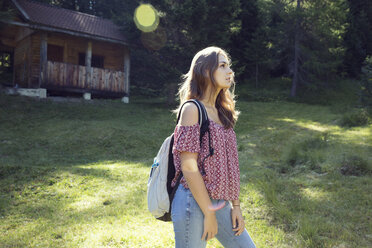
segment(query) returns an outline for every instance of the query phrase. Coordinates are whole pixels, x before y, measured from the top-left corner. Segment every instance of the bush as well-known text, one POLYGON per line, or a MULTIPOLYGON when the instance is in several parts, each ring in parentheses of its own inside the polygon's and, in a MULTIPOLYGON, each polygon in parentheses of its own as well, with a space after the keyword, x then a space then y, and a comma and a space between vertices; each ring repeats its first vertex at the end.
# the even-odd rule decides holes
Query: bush
POLYGON ((279 167, 281 173, 285 173, 291 169, 290 167, 293 167, 301 165, 315 171, 320 172, 321 169, 319 165, 324 159, 323 150, 328 144, 328 132, 321 133, 322 134, 306 138, 300 142, 296 142, 292 143, 288 150, 284 153, 283 158, 287 166, 283 165, 279 167))
POLYGON ((346 127, 352 127, 368 125, 370 123, 370 119, 369 114, 366 108, 361 108, 363 109, 358 109, 348 112, 343 115, 341 120, 340 125, 346 127))
POLYGON ((361 104, 364 106, 372 106, 372 56, 367 56, 365 60, 361 69, 362 72, 360 84, 361 88, 361 93, 360 91, 361 99, 361 104))
POLYGON ((132 96, 138 96, 155 97, 159 97, 157 96, 161 95, 161 90, 155 90, 149 87, 144 87, 133 85, 130 86, 130 91, 132 96))
POLYGON ((341 166, 340 170, 341 174, 346 175, 350 175, 359 176, 367 174, 370 174, 372 171, 371 165, 368 162, 368 161, 357 155, 350 155, 348 156, 344 156, 342 163, 341 161, 341 166))
POLYGON ((352 106, 358 103, 359 98, 358 93, 359 91, 358 82, 351 79, 343 79, 339 79, 334 81, 327 82, 328 87, 318 88, 314 89, 304 88, 298 90, 298 95, 290 100, 291 101, 299 103, 304 103, 314 105, 320 105, 327 106, 331 105, 339 107, 343 109, 347 106, 352 106))
POLYGON ((330 102, 329 92, 323 89, 319 89, 313 90, 305 89, 302 91, 298 90, 297 96, 293 98, 290 98, 290 101, 293 102, 300 103, 304 103, 314 105, 324 105, 322 106, 330 105, 331 101, 330 102))
POLYGON ((277 90, 261 89, 257 89, 245 87, 236 91, 237 94, 239 98, 239 99, 243 99, 249 101, 265 102, 286 101, 289 99, 289 92, 285 90, 277 90))

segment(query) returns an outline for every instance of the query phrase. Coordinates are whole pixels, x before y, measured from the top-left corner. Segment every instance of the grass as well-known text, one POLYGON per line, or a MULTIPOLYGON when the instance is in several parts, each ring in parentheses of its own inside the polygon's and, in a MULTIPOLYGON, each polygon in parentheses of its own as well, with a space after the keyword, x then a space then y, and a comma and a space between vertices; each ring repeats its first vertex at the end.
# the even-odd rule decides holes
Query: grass
MULTIPOLYGON (((151 162, 165 137, 174 130, 174 118, 159 99, 135 99, 129 104, 124 104, 117 100, 94 100, 90 102, 58 102, 0 95, 0 247, 174 247, 172 224, 157 221, 147 212, 146 185, 151 162)), ((342 113, 330 107, 286 102, 254 102, 238 101, 238 107, 242 112, 236 128, 241 174, 241 199, 247 228, 258 247, 323 247, 327 248, 372 247, 372 197, 371 193, 372 173, 372 125, 357 127, 346 127, 339 124, 343 117, 342 113)), ((222 247, 216 239, 208 242, 208 247, 222 247)))

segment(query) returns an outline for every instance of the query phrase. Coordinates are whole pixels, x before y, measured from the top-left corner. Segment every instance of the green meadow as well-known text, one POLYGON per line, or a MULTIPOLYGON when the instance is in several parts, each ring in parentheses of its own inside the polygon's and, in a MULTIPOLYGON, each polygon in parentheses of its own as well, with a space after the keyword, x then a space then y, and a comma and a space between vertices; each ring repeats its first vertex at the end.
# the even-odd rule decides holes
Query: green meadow
MULTIPOLYGON (((149 99, 132 97, 129 105, 116 100, 68 101, 37 100, 24 97, 0 95, 0 247, 174 247, 172 224, 155 220, 147 210, 146 189, 150 165, 162 142, 174 129, 175 117, 161 99, 149 99)), ((247 229, 258 247, 310 247, 339 248, 372 247, 372 126, 371 122, 359 126, 347 125, 348 119, 355 120, 353 109, 334 106, 325 106, 283 101, 258 102, 241 100, 236 104, 241 113, 235 129, 237 136, 241 173, 241 201, 247 229)), ((207 247, 222 247, 217 240, 211 240, 207 247)))

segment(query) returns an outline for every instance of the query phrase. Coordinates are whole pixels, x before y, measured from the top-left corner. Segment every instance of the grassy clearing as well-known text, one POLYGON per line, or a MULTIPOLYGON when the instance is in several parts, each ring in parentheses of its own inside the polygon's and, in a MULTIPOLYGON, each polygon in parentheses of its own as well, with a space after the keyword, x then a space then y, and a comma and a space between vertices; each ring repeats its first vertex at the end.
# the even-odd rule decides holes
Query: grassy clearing
MULTIPOLYGON (((95 100, 91 102, 63 102, 41 101, 20 97, 1 96, 0 102, 0 247, 174 247, 172 224, 155 221, 146 209, 146 186, 149 166, 161 143, 173 130, 174 118, 160 100, 138 99, 128 105, 108 100, 95 100)), ((341 113, 328 107, 284 102, 250 102, 240 101, 238 107, 242 112, 236 128, 241 170, 241 199, 248 230, 259 247, 372 247, 371 177, 372 173, 372 125, 348 128, 339 125, 343 118, 341 113)), ((212 240, 207 247, 221 247, 217 240, 212 240)))

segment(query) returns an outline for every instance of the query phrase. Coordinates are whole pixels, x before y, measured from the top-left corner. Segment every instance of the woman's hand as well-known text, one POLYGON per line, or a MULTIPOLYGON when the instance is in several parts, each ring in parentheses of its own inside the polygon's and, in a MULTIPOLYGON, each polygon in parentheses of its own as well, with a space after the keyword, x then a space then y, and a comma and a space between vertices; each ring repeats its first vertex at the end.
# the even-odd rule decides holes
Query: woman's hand
POLYGON ((204 231, 202 236, 202 240, 206 240, 207 241, 213 238, 214 238, 218 231, 218 224, 214 211, 211 211, 210 213, 204 216, 204 231))
POLYGON ((232 219, 233 231, 236 232, 235 236, 238 236, 244 231, 245 227, 245 223, 242 215, 241 210, 239 206, 233 206, 231 213, 232 219))

